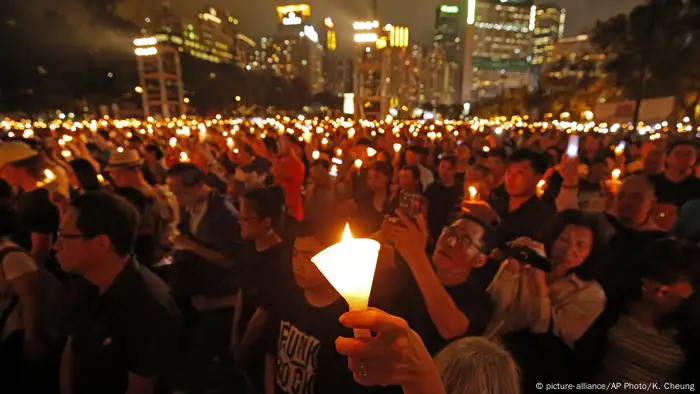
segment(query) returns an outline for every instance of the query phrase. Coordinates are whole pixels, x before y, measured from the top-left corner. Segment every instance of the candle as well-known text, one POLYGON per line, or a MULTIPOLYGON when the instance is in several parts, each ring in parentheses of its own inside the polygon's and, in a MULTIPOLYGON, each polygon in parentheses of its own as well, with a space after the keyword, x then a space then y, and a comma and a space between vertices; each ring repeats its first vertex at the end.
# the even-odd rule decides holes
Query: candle
POLYGON ((357 169, 360 169, 362 167, 363 161, 359 159, 355 160, 354 164, 357 169))
POLYGON ((180 154, 180 158, 181 162, 189 162, 189 157, 186 152, 181 152, 180 154))
POLYGON ((172 137, 169 141, 169 145, 174 148, 177 144, 177 139, 176 137, 172 137))
POLYGON ((97 174, 97 178, 100 183, 103 184, 105 183, 105 179, 103 175, 101 174, 97 174))
POLYGON ((537 189, 536 193, 538 197, 542 197, 546 189, 546 181, 544 180, 540 180, 537 185, 537 189))
POLYGON ((621 174, 621 170, 619 169, 614 169, 611 173, 611 179, 610 179, 605 182, 608 189, 611 194, 615 195, 617 194, 622 183, 619 178, 620 178, 621 174))
POLYGON ((318 160, 320 156, 320 152, 316 150, 312 152, 312 157, 314 160, 318 160))
POLYGON ((483 147, 483 152, 487 153, 490 152, 490 147, 486 146, 483 147))
POLYGON ((397 153, 401 150, 402 146, 400 143, 394 143, 393 146, 394 151, 397 153))
POLYGON ((338 148, 336 152, 337 157, 338 156, 342 156, 343 151, 341 150, 343 149, 338 148))
MULTIPOLYGON (((330 283, 347 302, 351 311, 363 311, 367 309, 380 247, 379 242, 369 239, 353 239, 349 226, 346 223, 341 242, 331 246, 312 258, 311 260, 330 283)), ((355 330, 355 337, 369 337, 371 333, 367 330, 355 330)))
POLYGON ((234 142, 233 138, 229 137, 226 141, 228 148, 231 149, 234 147, 234 142))
POLYGON ((336 164, 334 164, 331 168, 329 172, 329 176, 330 175, 333 177, 337 177, 338 173, 338 168, 336 164))
POLYGON ((72 155, 71 151, 67 150, 63 150, 61 153, 61 155, 65 158, 70 158, 72 155))
POLYGON ((44 187, 56 180, 56 176, 50 169, 46 169, 43 171, 44 175, 44 179, 41 181, 37 182, 37 187, 44 187))
POLYGON ((371 147, 368 147, 367 150, 367 154, 370 158, 375 156, 377 152, 376 150, 371 147))
POLYGON ((469 192, 469 201, 474 202, 479 200, 478 189, 474 186, 469 186, 468 190, 469 192))
POLYGON ((348 136, 349 138, 353 138, 355 134, 355 130, 356 129, 352 128, 348 130, 348 136))

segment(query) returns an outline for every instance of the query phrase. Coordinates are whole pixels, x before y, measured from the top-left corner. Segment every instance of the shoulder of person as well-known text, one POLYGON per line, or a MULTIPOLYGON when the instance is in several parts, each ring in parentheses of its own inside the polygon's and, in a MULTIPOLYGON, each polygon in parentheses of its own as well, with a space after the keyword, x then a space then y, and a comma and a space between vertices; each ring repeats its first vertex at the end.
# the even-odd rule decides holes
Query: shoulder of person
POLYGON ((0 250, 0 270, 6 279, 11 280, 38 270, 38 266, 31 255, 19 246, 12 244, 3 246, 0 250))

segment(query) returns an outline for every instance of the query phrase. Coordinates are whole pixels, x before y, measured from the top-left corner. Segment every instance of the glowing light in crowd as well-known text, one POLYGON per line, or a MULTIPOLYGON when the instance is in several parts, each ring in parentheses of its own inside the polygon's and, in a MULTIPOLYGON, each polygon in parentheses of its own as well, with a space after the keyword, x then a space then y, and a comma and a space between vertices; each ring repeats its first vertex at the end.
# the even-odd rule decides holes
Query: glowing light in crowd
POLYGON ((474 186, 469 186, 468 190, 469 192, 469 201, 470 201, 474 202, 479 200, 478 189, 474 186))
POLYGON ((318 160, 320 156, 320 152, 316 150, 312 152, 312 157, 314 160, 318 160))
POLYGON ((393 146, 394 151, 397 153, 401 150, 402 146, 400 143, 394 143, 393 146))
POLYGON ((177 138, 175 137, 171 137, 169 141, 169 145, 173 148, 177 145, 177 138))
POLYGON ((483 152, 487 153, 490 152, 491 148, 490 150, 490 147, 486 146, 483 147, 483 152))
POLYGON ((354 163, 355 167, 358 169, 360 169, 362 167, 363 163, 364 162, 360 159, 356 159, 354 163))
POLYGON ((370 147, 367 148, 367 154, 369 158, 374 157, 377 153, 377 152, 374 148, 370 147))
POLYGON ((190 160, 188 154, 185 152, 181 152, 180 155, 180 161, 183 162, 189 162, 190 160))
POLYGON ((538 182, 537 187, 536 193, 538 197, 542 197, 546 189, 546 181, 543 179, 538 182))
MULTIPOLYGON (((369 239, 354 239, 347 223, 340 243, 331 246, 315 256, 311 260, 323 275, 348 303, 350 311, 362 311, 367 309, 376 267, 380 244, 376 241, 369 239)), ((355 330, 355 337, 369 337, 370 333, 366 330, 355 330)))
POLYGON ((73 155, 72 154, 70 150, 63 150, 61 153, 61 155, 65 158, 69 158, 73 155))

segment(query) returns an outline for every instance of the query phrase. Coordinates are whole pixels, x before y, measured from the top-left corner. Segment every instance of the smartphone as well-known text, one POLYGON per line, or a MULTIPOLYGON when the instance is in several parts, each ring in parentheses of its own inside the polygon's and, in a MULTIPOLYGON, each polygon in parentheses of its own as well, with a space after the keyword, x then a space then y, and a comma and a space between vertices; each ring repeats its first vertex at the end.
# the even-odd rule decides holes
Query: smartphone
POLYGON ((570 135, 566 151, 566 155, 572 158, 578 157, 579 149, 579 136, 577 135, 570 135))
POLYGON ((423 208, 426 203, 426 201, 424 197, 418 194, 405 192, 401 191, 399 198, 399 209, 411 219, 411 220, 416 221, 419 215, 423 212, 423 208))

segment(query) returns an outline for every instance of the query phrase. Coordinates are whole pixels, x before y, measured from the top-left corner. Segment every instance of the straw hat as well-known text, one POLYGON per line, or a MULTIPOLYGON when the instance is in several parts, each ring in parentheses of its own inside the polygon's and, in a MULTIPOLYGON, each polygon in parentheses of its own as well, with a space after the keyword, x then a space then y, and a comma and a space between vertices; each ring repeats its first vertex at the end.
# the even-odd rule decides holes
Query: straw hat
POLYGON ((129 168, 138 167, 143 164, 143 160, 140 156, 137 150, 129 149, 121 152, 117 151, 112 151, 110 155, 106 170, 112 170, 122 168, 129 168))
POLYGON ((29 144, 21 141, 7 141, 0 144, 0 167, 3 167, 4 165, 20 161, 34 157, 38 155, 38 152, 32 148, 29 144))

